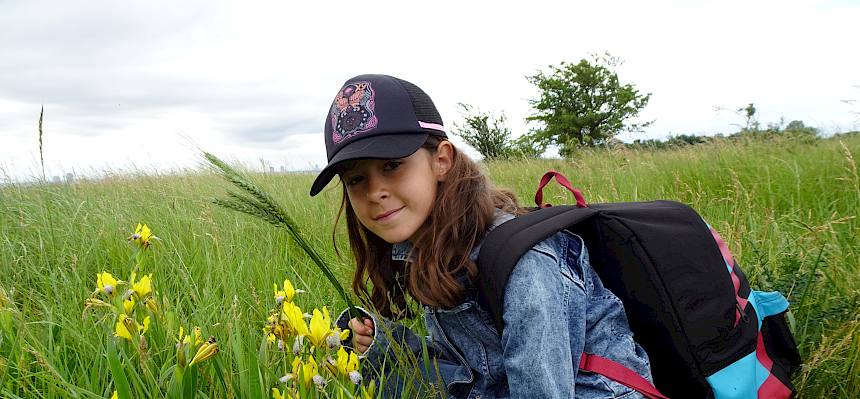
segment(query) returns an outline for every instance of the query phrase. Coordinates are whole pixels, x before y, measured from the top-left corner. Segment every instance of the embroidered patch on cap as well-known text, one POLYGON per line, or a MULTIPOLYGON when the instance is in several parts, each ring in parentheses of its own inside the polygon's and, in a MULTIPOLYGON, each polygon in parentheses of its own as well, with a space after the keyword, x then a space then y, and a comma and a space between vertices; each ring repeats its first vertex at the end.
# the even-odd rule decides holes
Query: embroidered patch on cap
POLYGON ((375 112, 375 92, 368 81, 361 81, 348 84, 338 93, 332 105, 331 112, 331 122, 333 127, 332 136, 332 141, 336 143, 358 134, 366 132, 376 127, 378 122, 375 112))

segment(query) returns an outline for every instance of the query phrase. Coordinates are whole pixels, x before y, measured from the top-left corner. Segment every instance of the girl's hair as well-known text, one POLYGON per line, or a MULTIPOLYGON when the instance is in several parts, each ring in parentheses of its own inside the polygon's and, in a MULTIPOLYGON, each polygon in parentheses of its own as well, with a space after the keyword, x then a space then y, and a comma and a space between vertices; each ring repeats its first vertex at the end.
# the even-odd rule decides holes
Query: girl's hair
MULTIPOLYGON (((446 179, 439 183, 434 205, 429 216, 429 228, 424 230, 418 242, 430 242, 429 246, 413 249, 414 263, 407 267, 406 262, 391 260, 392 245, 377 236, 361 224, 351 207, 345 185, 341 205, 335 223, 335 229, 342 213, 346 214, 347 231, 352 252, 357 264, 352 284, 354 292, 362 298, 367 298, 381 315, 394 319, 413 316, 404 294, 404 285, 413 298, 425 305, 447 308, 455 306, 463 300, 466 289, 456 278, 464 272, 472 282, 477 274, 477 267, 469 258, 470 251, 479 242, 494 219, 495 207, 510 213, 521 214, 522 210, 511 191, 495 188, 476 163, 453 147, 453 164, 446 179), (368 293, 367 280, 372 284, 372 291, 368 293)), ((422 147, 434 153, 444 138, 430 136, 422 147)))

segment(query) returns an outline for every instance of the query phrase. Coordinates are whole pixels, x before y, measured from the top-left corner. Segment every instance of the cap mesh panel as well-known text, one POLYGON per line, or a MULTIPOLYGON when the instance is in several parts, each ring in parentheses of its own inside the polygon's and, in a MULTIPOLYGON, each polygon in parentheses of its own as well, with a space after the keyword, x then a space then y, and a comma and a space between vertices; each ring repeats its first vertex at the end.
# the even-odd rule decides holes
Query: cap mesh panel
POLYGON ((442 125, 443 123, 442 119, 431 99, 424 91, 417 86, 407 81, 396 78, 393 78, 396 80, 403 86, 410 98, 414 109, 415 114, 418 120, 422 122, 431 123, 442 125))

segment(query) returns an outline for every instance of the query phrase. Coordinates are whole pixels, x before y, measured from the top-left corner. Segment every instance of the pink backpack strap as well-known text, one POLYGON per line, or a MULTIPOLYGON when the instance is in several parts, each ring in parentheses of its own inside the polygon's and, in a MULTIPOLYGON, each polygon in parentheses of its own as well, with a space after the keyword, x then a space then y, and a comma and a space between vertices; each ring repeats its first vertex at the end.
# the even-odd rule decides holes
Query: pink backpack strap
POLYGON ((637 391, 647 398, 652 399, 669 399, 660 393, 654 385, 646 379, 637 373, 623 365, 612 360, 596 355, 582 352, 580 359, 579 369, 585 371, 596 373, 601 375, 637 391))
POLYGON ((576 200, 576 206, 580 208, 585 208, 587 205, 583 196, 579 190, 573 188, 569 180, 562 174, 554 170, 550 170, 544 174, 539 183, 537 191, 535 195, 535 202, 538 207, 543 208, 551 207, 552 205, 548 203, 546 204, 543 203, 543 195, 542 190, 554 176, 557 182, 571 192, 572 192, 576 200))

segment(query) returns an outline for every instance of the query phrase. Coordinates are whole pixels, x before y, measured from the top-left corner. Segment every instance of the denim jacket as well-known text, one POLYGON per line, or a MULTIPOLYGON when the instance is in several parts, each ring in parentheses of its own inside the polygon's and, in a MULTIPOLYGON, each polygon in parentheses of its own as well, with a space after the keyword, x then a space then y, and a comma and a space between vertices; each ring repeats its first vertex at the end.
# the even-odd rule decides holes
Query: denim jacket
MULTIPOLYGON (((643 349, 633 340, 621 301, 604 286, 589 264, 587 250, 579 236, 562 231, 537 244, 521 257, 511 275, 505 293, 503 310, 504 330, 499 336, 489 313, 477 303, 475 290, 470 285, 464 302, 450 309, 423 307, 428 336, 420 337, 401 324, 392 322, 374 314, 368 314, 374 321, 374 341, 366 353, 364 372, 373 374, 394 363, 406 352, 421 365, 421 376, 433 392, 404 391, 406 378, 389 374, 383 386, 385 397, 397 397, 407 392, 409 397, 484 398, 642 398, 640 394, 603 376, 578 370, 580 355, 585 352, 616 360, 651 381, 649 360, 643 349), (431 365, 423 364, 429 358, 431 365)), ((407 260, 412 246, 407 242, 393 246, 392 259, 407 260)), ((514 216, 497 211, 497 217, 491 229, 514 216)), ((348 316, 344 311, 336 322, 339 326, 346 329, 348 316)), ((480 244, 471 251, 472 260, 476 261, 480 244)))

